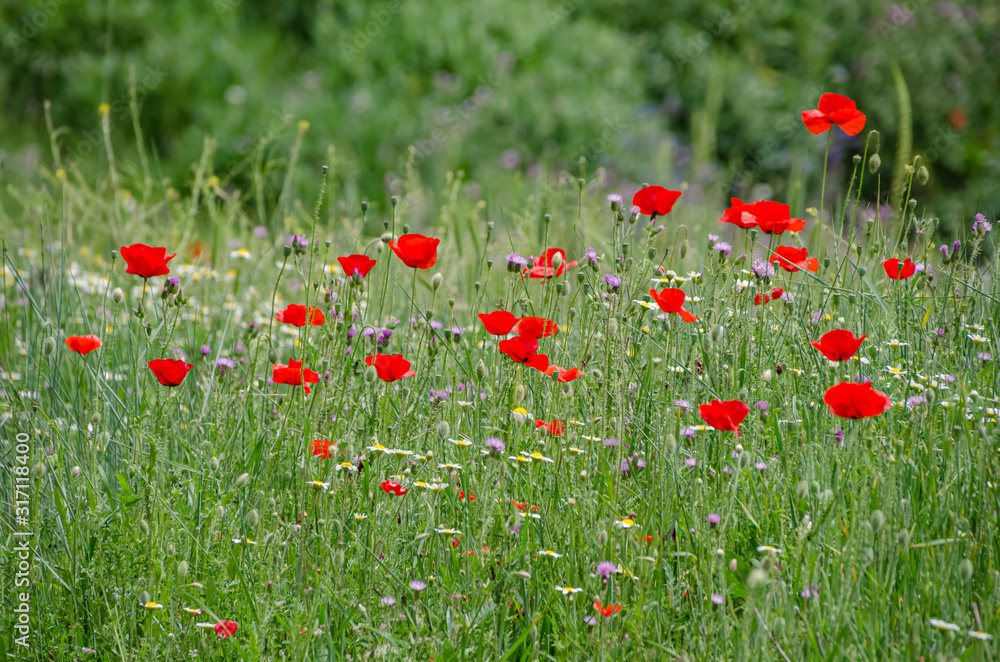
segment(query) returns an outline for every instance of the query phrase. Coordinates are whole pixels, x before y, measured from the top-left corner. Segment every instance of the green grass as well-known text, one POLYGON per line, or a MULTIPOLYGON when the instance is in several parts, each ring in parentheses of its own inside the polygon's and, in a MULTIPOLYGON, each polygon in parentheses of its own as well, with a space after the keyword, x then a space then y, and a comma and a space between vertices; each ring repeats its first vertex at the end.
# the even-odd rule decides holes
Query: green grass
MULTIPOLYGON (((997 633, 1000 620, 997 525, 997 369, 976 355, 995 350, 1000 290, 981 252, 990 235, 968 236, 954 260, 942 264, 932 212, 903 203, 891 223, 850 218, 862 176, 886 190, 889 175, 856 162, 846 195, 795 239, 821 261, 817 274, 778 272, 768 283, 744 272, 779 239, 718 224, 724 200, 681 201, 660 223, 616 221, 599 177, 515 180, 498 201, 480 202, 458 173, 422 185, 413 171, 383 215, 349 205, 336 160, 320 200, 300 200, 280 182, 293 158, 250 165, 258 190, 218 187, 210 157, 197 164, 193 195, 146 182, 140 162, 125 161, 97 180, 46 170, 3 211, 2 416, 3 503, 15 502, 16 434, 30 439, 30 518, 23 527, 4 509, 5 577, 16 573, 13 530, 32 530, 30 659, 211 659, 227 660, 426 659, 993 659, 996 643, 973 640, 966 630, 997 633), (498 308, 555 319, 561 331, 539 343, 552 362, 587 374, 567 385, 500 355, 475 315, 498 308), (822 402, 828 386, 867 377, 897 405, 875 419, 838 420, 822 402), (169 248, 186 302, 131 274, 113 250, 136 241, 169 248), (599 245, 600 264, 581 263, 553 280, 524 280, 506 270, 506 253, 538 254, 547 246, 563 247, 572 261, 599 245), (680 276, 698 322, 663 321, 641 304, 666 269, 680 276), (407 270, 382 241, 409 230, 441 238, 438 264, 426 271, 407 270), (364 329, 394 327, 384 353, 404 353, 416 375, 386 386, 362 362, 375 349, 364 329), (696 406, 712 399, 740 399, 752 407, 738 440, 732 432, 685 430, 702 423, 696 406), (807 343, 836 327, 868 335, 857 360, 832 365, 807 343), (268 383, 273 364, 298 357, 322 378, 311 390, 268 383), (144 365, 151 359, 184 356, 195 367, 179 387, 163 388, 144 365), (337 256, 363 252, 377 259, 376 268, 357 286, 328 269, 337 256), (289 303, 317 305, 327 314, 322 327, 296 329, 272 320, 289 303), (885 278, 883 259, 910 256, 933 269, 898 283, 885 278), (65 337, 87 333, 100 335, 104 347, 84 357, 67 351, 65 337), (288 210, 260 237, 254 197, 288 210), (535 419, 566 421, 565 435, 549 436, 511 413, 520 406, 535 419), (778 286, 794 298, 754 307, 753 294, 778 286), (337 441, 335 457, 319 460, 308 451, 313 438, 337 441), (236 636, 223 640, 195 623, 239 622, 236 636), (410 489, 403 497, 386 495, 379 484, 394 474, 410 489), (736 247, 726 260, 707 246, 710 231, 736 247), (623 610, 589 625, 595 599, 623 610), (308 251, 285 251, 290 233, 310 238, 308 251), (507 446, 500 458, 482 456, 490 435, 507 446), (405 458, 366 450, 376 444, 413 453, 405 458), (604 580, 595 571, 603 560, 623 569, 604 580), (553 462, 506 460, 536 450, 553 462), (604 274, 622 278, 621 292, 608 294, 604 274), (449 486, 436 493, 415 485, 437 478, 449 486), (334 468, 365 455, 358 473, 334 468), (931 618, 957 624, 958 633, 937 629, 931 618), (540 506, 525 518, 511 501, 540 506), (222 356, 236 363, 223 374, 213 367, 222 356), (571 599, 553 587, 582 587, 571 599), (411 314, 443 325, 409 324, 411 314)), ((18 589, 4 582, 1 653, 22 654, 12 640, 18 589)))

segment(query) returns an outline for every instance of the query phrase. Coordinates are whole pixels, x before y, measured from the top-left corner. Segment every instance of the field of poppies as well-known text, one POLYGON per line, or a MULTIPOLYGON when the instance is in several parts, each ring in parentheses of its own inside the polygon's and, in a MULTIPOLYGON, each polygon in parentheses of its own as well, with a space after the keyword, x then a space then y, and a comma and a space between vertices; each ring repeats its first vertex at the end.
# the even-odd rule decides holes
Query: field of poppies
POLYGON ((1 209, 4 290, 0 310, 0 448, 4 462, 0 655, 43 660, 413 660, 994 659, 1000 612, 998 380, 992 353, 999 313, 991 216, 947 220, 964 234, 944 239, 933 211, 917 200, 930 175, 919 155, 908 166, 901 198, 865 200, 861 187, 883 181, 878 131, 849 98, 827 93, 797 127, 828 146, 833 131, 859 137, 839 199, 829 200, 826 175, 808 186, 800 219, 784 201, 700 198, 686 205, 687 183, 673 180, 626 190, 607 189, 600 170, 525 182, 502 205, 479 200, 454 171, 434 194, 412 174, 384 204, 344 209, 334 161, 315 174, 322 186, 315 202, 281 198, 266 217, 202 158, 188 192, 152 183, 132 164, 114 163, 98 182, 53 166, 36 187, 12 192, 22 210, 1 209))

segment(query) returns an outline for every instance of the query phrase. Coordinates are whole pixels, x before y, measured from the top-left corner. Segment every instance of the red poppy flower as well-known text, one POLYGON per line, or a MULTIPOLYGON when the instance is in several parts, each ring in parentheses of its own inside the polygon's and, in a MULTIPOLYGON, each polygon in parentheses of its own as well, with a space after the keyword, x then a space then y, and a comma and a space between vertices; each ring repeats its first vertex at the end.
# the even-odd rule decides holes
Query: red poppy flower
POLYGON ((778 246, 772 256, 771 261, 781 268, 790 273, 796 272, 800 270, 810 271, 814 273, 818 272, 818 258, 808 258, 808 252, 806 248, 796 248, 789 246, 778 246))
POLYGON ((66 338, 65 343, 69 349, 82 355, 85 355, 103 346, 100 338, 94 335, 84 335, 82 336, 70 336, 66 338))
MULTIPOLYGON (((305 305, 290 304, 284 310, 280 311, 275 314, 275 319, 280 322, 290 324, 297 327, 302 327, 306 326, 307 311, 305 305)), ((310 306, 308 311, 309 323, 314 326, 319 326, 325 323, 326 318, 322 310, 314 306, 310 306)))
POLYGON ((434 266, 437 261, 437 248, 441 240, 417 234, 406 234, 399 237, 398 241, 389 240, 388 245, 407 267, 421 269, 428 269, 434 266))
POLYGON ((770 293, 757 293, 754 298, 754 302, 755 306, 765 305, 770 302, 780 299, 783 294, 783 288, 774 287, 770 293))
POLYGON ((492 335, 499 336, 505 336, 510 333, 514 326, 518 324, 521 318, 518 318, 508 311, 499 310, 489 313, 480 313, 478 316, 487 332, 492 335))
POLYGON ((682 290, 675 288, 667 288, 658 292, 654 289, 650 289, 650 295, 659 306, 662 311, 666 313, 674 313, 679 314, 684 322, 695 322, 698 318, 682 307, 687 297, 682 290))
POLYGON ((282 384, 292 386, 303 386, 306 394, 311 392, 307 384, 319 382, 319 375, 315 372, 309 369, 304 369, 301 362, 290 358, 288 364, 275 364, 272 368, 272 381, 276 384, 282 384))
POLYGON ((559 366, 551 365, 545 372, 547 376, 557 375, 556 381, 560 383, 567 383, 585 375, 585 374, 575 367, 567 370, 559 366))
POLYGON ((857 338, 850 330, 836 329, 828 332, 821 337, 819 342, 810 341, 811 345, 821 352, 826 358, 832 361, 844 361, 854 357, 867 335, 857 338))
POLYGON ((593 607, 603 616, 608 617, 615 613, 621 612, 622 608, 620 604, 609 604, 603 607, 600 601, 595 601, 593 607))
POLYGON ((519 336, 538 339, 555 335, 559 332, 559 326, 549 319, 535 316, 528 316, 520 319, 516 331, 519 336))
POLYGON ((831 413, 841 418, 857 419, 877 416, 888 410, 892 405, 890 398, 884 393, 874 390, 870 382, 861 384, 846 382, 842 382, 827 389, 824 398, 824 403, 830 407, 831 413))
POLYGON ((415 372, 411 368, 411 363, 403 358, 401 354, 388 355, 386 354, 379 354, 372 356, 365 357, 365 361, 367 365, 375 367, 378 378, 386 382, 393 382, 401 379, 415 376, 415 372))
POLYGON ((234 621, 219 621, 214 627, 216 634, 221 638, 227 638, 236 634, 238 627, 238 623, 234 621))
POLYGON ((716 222, 733 224, 743 229, 748 229, 757 226, 757 218, 750 211, 751 203, 745 203, 741 200, 737 198, 731 198, 731 207, 725 210, 724 215, 716 222))
POLYGON ((193 365, 177 359, 157 359, 149 362, 148 366, 160 383, 165 386, 174 387, 182 383, 193 365))
POLYGON ((127 265, 126 273, 140 276, 146 279, 156 276, 168 275, 170 271, 167 263, 177 255, 168 255, 166 249, 162 247, 152 247, 139 243, 128 246, 122 246, 120 252, 127 265))
POLYGON ((526 511, 526 508, 532 511, 536 511, 540 509, 540 507, 536 505, 533 505, 528 508, 528 504, 525 502, 519 502, 511 500, 510 499, 510 503, 515 506, 518 510, 522 511, 526 511))
POLYGON ((535 259, 534 266, 530 269, 524 269, 521 275, 526 274, 531 278, 538 279, 562 276, 566 269, 576 266, 578 262, 575 260, 569 263, 566 262, 566 254, 564 250, 560 248, 548 248, 544 254, 535 259), (554 262, 554 258, 557 254, 560 257, 559 266, 555 267, 554 262))
POLYGON ((751 410, 747 404, 739 400, 722 401, 714 399, 708 404, 699 405, 699 412, 705 423, 718 430, 735 431, 740 437, 740 425, 751 410))
POLYGON ((380 484, 381 488, 388 494, 393 494, 397 496, 403 496, 408 492, 408 488, 403 488, 402 485, 391 480, 387 480, 380 484))
MULTIPOLYGON (((466 500, 466 492, 464 491, 459 491, 459 500, 466 500)), ((470 493, 467 500, 471 502, 477 500, 477 498, 470 493)))
POLYGON ((331 443, 336 446, 331 440, 315 439, 311 445, 311 451, 313 455, 321 459, 327 459, 333 456, 333 454, 330 450, 331 443))
POLYGON ((376 260, 370 258, 365 255, 358 254, 354 254, 344 257, 337 257, 338 261, 347 276, 350 277, 356 272, 363 278, 367 276, 376 263, 376 260))
POLYGON ((644 187, 635 193, 632 200, 632 205, 639 207, 641 213, 652 216, 659 215, 666 215, 670 213, 674 204, 683 193, 679 191, 672 191, 660 186, 654 186, 644 187))
POLYGON ((866 116, 858 110, 854 101, 842 95, 831 93, 825 93, 820 98, 817 110, 802 111, 802 119, 807 129, 816 136, 830 129, 834 125, 840 126, 848 135, 852 136, 856 135, 862 131, 866 122, 866 116))
POLYGON ((538 347, 538 338, 523 336, 516 337, 501 341, 498 346, 501 352, 505 354, 514 361, 544 372, 548 367, 549 363, 547 355, 537 353, 538 347))
POLYGON ((540 419, 535 421, 536 429, 543 429, 550 434, 554 436, 561 436, 565 431, 565 425, 562 420, 556 419, 549 422, 540 419))
POLYGON ((913 276, 915 272, 916 266, 909 257, 902 261, 898 259, 889 259, 884 262, 883 266, 887 276, 891 279, 895 280, 902 279, 907 279, 913 276))
POLYGON ((780 234, 786 231, 797 232, 803 229, 806 224, 805 220, 790 218, 790 207, 786 204, 765 200, 746 204, 737 198, 731 200, 732 205, 717 222, 734 224, 741 228, 746 229, 756 227, 766 234, 780 234))

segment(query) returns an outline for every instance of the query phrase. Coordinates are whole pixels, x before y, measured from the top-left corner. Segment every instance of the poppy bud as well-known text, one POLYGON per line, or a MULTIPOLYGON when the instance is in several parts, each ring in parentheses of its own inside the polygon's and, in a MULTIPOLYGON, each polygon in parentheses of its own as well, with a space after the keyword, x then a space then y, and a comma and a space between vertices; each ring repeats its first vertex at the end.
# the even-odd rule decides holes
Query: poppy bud
POLYGON ((589 374, 592 380, 597 383, 601 383, 603 380, 603 372, 599 369, 595 368, 589 372, 589 374))
POLYGON ((81 472, 81 468, 78 466, 74 466, 71 471, 71 475, 75 478, 79 476, 81 472))
POLYGON ((728 568, 730 572, 734 573, 736 572, 738 568, 738 564, 737 559, 733 558, 732 558, 728 564, 728 568))
POLYGON ((246 485, 249 480, 249 473, 243 473, 236 479, 235 483, 236 487, 242 487, 246 485))
POLYGON ((737 455, 742 455, 744 451, 744 447, 739 443, 738 442, 734 448, 734 450, 737 455))
POLYGON ((689 248, 689 242, 686 238, 682 243, 679 250, 679 255, 681 259, 685 258, 689 248))
POLYGON ((49 336, 45 340, 43 344, 43 352, 46 356, 51 354, 54 351, 56 343, 54 337, 49 336))
POLYGON ((828 257, 824 257, 823 264, 824 264, 824 268, 828 268, 830 264, 830 258, 828 257))
POLYGON ((213 456, 210 460, 209 465, 211 471, 216 471, 219 469, 220 463, 218 458, 213 456))
POLYGON ((450 434, 450 426, 448 422, 442 420, 437 423, 435 432, 440 439, 446 439, 450 434))
POLYGON ((774 637, 779 637, 782 635, 785 628, 785 619, 780 616, 775 618, 771 626, 771 632, 774 637))
POLYGON ((675 454, 677 449, 677 441, 676 437, 672 434, 668 434, 665 439, 665 449, 668 454, 671 455, 675 454))
POLYGON ((800 500, 806 497, 808 493, 808 482, 804 480, 798 482, 796 486, 795 491, 796 498, 800 500))
POLYGON ((878 171, 881 165, 881 158, 879 154, 875 153, 869 158, 868 163, 869 171, 873 174, 878 171))
POLYGON ((740 466, 744 468, 749 466, 752 460, 749 454, 743 453, 745 454, 740 455, 740 466))
POLYGON ((514 392, 514 401, 517 402, 524 400, 526 393, 526 387, 522 384, 516 384, 514 392))
POLYGON ((221 505, 219 505, 216 509, 217 514, 220 518, 221 517, 225 515, 225 508, 221 505))
POLYGON ((145 590, 140 592, 139 597, 139 601, 141 605, 145 605, 147 603, 151 601, 151 597, 149 593, 145 590))
POLYGON ((884 525, 885 521, 885 516, 881 510, 875 510, 870 515, 869 522, 874 533, 878 533, 884 525))
POLYGON ((187 560, 181 560, 177 566, 177 576, 181 579, 185 578, 188 572, 189 566, 187 560))
POLYGON ((379 240, 378 240, 375 245, 376 251, 379 255, 380 254, 385 250, 385 245, 386 245, 383 241, 379 240))
POLYGON ((922 185, 926 185, 929 179, 929 172, 925 165, 921 165, 918 169, 916 175, 918 182, 922 185))
POLYGON ((443 281, 443 277, 442 273, 438 272, 433 275, 431 279, 431 286, 434 291, 439 289, 443 281))
POLYGON ((247 515, 246 521, 249 527, 253 528, 257 526, 259 522, 259 515, 257 509, 252 509, 247 515))
POLYGON ((372 365, 367 367, 365 371, 364 378, 367 383, 373 383, 377 378, 377 372, 376 368, 372 365))
POLYGON ((380 240, 387 243, 393 240, 393 236, 391 232, 387 231, 388 232, 385 232, 381 235, 380 240))
POLYGON ((911 211, 916 207, 918 203, 916 199, 912 199, 908 200, 907 205, 911 211))
POLYGON ((763 587, 768 582, 768 577, 765 571, 759 568, 755 568, 748 574, 746 585, 752 590, 756 590, 763 587))
POLYGON ((897 546, 904 550, 908 548, 910 539, 910 535, 907 529, 903 528, 898 531, 896 539, 897 546))
POLYGON ((858 274, 863 278, 866 274, 867 270, 865 266, 863 265, 858 265, 856 269, 858 274))
POLYGON ((363 214, 367 213, 369 206, 369 202, 366 200, 362 200, 360 204, 361 210, 363 214))
POLYGON ((617 334, 618 328, 618 322, 616 318, 612 318, 608 320, 608 325, 607 327, 609 335, 613 336, 617 334))
POLYGON ((120 303, 124 300, 125 296, 123 290, 120 288, 115 288, 112 292, 112 298, 115 303, 120 303))
POLYGON ((481 382, 485 380, 487 376, 487 368, 483 360, 480 359, 476 366, 475 374, 476 373, 477 380, 481 382))
POLYGON ((773 378, 773 373, 770 369, 766 369, 762 374, 762 380, 766 383, 770 382, 773 378))
POLYGON ((853 161, 855 166, 856 166, 861 162, 863 157, 861 155, 855 154, 853 157, 853 161))
POLYGON ((139 528, 143 536, 149 536, 149 526, 148 522, 144 519, 140 519, 138 522, 139 528))

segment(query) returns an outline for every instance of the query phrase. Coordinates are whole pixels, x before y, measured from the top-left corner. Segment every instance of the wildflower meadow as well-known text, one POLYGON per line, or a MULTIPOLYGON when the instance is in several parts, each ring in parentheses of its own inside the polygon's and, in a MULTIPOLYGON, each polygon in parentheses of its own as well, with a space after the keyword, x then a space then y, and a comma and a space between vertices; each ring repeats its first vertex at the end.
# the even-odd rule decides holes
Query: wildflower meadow
MULTIPOLYGON (((313 172, 296 158, 311 128, 303 121, 290 152, 251 161, 245 189, 218 176, 209 140, 184 189, 156 178, 155 155, 116 160, 110 139, 96 178, 64 165, 57 131, 38 182, 10 192, 19 204, 1 207, 3 296, 0 312, 0 451, 4 457, 0 655, 35 660, 838 660, 994 660, 1000 619, 997 330, 1000 318, 993 252, 995 216, 981 209, 945 221, 958 235, 945 239, 940 218, 919 197, 932 175, 919 153, 903 166, 900 195, 885 203, 893 175, 880 166, 885 142, 865 108, 829 91, 797 117, 794 131, 817 142, 817 167, 793 200, 695 195, 677 173, 625 190, 582 157, 572 170, 516 181, 486 201, 456 167, 441 181, 421 181, 417 168, 405 168, 393 191, 360 191, 360 205, 340 184, 337 152, 313 172), (830 143, 851 136, 841 188, 827 183, 830 143), (316 182, 314 198, 296 196, 292 175, 316 182), (285 184, 268 196, 269 179, 285 184)), ((108 135, 108 106, 97 115, 108 135)))

